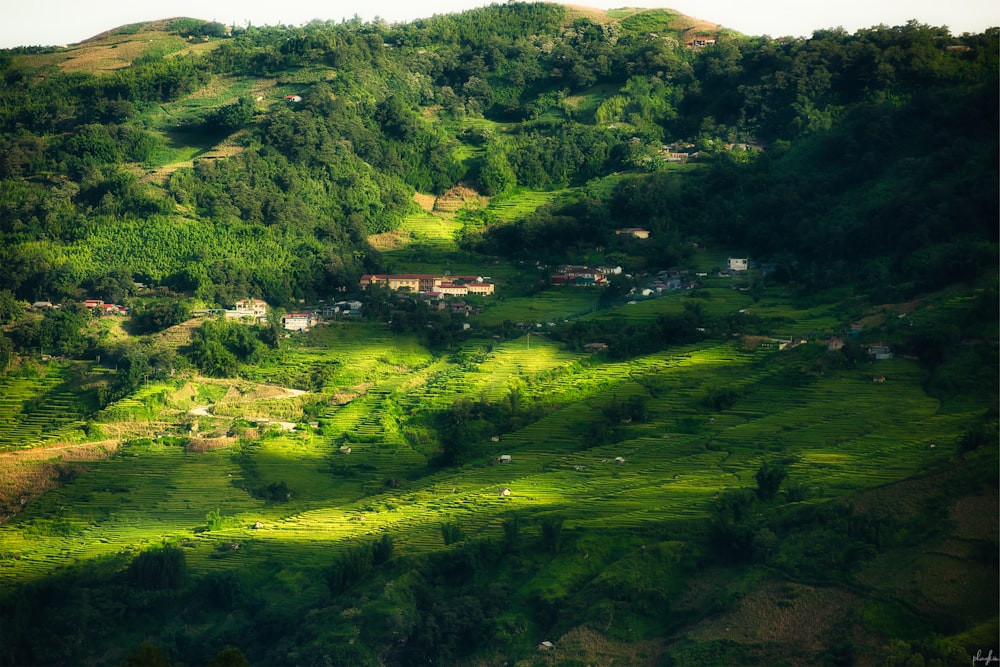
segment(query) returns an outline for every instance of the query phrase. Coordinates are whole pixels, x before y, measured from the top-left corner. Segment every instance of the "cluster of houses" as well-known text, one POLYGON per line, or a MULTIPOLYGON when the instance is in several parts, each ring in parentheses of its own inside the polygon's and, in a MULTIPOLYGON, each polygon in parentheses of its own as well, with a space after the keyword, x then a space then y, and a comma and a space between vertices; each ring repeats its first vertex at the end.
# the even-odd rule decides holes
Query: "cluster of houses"
POLYGON ((392 291, 426 295, 430 297, 457 297, 471 295, 493 295, 495 290, 495 284, 485 277, 479 276, 439 276, 432 274, 366 274, 361 276, 359 287, 364 290, 373 285, 381 286, 392 291))
MULTIPOLYGON (((702 153, 695 144, 683 141, 679 141, 662 145, 658 152, 659 156, 664 162, 682 164, 702 157, 702 153)), ((712 144, 716 150, 720 148, 735 152, 759 152, 764 150, 764 144, 758 141, 751 141, 747 142, 730 142, 712 144)))
POLYGON ((690 279, 687 271, 675 269, 661 271, 654 275, 650 281, 643 287, 635 288, 631 289, 631 294, 635 296, 649 297, 658 295, 669 291, 685 289, 696 289, 700 284, 695 280, 690 279))
MULTIPOLYGON (((309 311, 293 312, 282 316, 282 327, 289 332, 300 332, 307 331, 321 321, 337 319, 343 317, 360 316, 363 305, 361 301, 353 300, 344 300, 309 311)), ((203 309, 190 311, 192 316, 222 315, 228 320, 252 324, 266 324, 268 304, 261 299, 244 299, 236 302, 233 309, 203 309)))
POLYGON ((715 44, 717 40, 716 35, 697 35, 685 42, 685 46, 689 49, 694 50, 698 50, 715 44))
MULTIPOLYGON (((110 303, 106 303, 102 300, 98 299, 88 299, 83 302, 84 307, 96 313, 111 315, 126 315, 129 313, 127 306, 110 303)), ((32 303, 32 309, 37 310, 44 310, 59 309, 61 305, 52 303, 51 301, 37 301, 32 303)))
POLYGON ((282 326, 286 331, 301 332, 307 331, 321 321, 360 316, 363 305, 361 301, 353 300, 343 300, 330 305, 325 305, 321 308, 308 312, 288 313, 282 317, 282 326))
POLYGON ((611 275, 618 275, 622 273, 622 266, 600 266, 595 268, 587 266, 575 265, 563 265, 558 267, 557 272, 552 274, 549 279, 551 285, 585 286, 586 287, 607 285, 611 275))
POLYGON ((629 228, 622 228, 614 230, 616 235, 621 235, 628 236, 639 239, 649 239, 651 232, 644 228, 639 228, 631 227, 629 228))

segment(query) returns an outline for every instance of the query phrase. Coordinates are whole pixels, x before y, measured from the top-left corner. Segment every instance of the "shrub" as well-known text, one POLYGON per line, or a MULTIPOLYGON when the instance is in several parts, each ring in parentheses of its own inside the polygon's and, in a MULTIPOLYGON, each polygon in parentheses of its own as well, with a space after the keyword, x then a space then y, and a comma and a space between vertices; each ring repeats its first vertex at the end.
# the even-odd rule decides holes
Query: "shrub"
POLYGON ((187 569, 185 553, 178 547, 168 545, 162 548, 142 552, 131 562, 126 572, 127 579, 136 587, 149 590, 166 589, 176 589, 181 587, 185 581, 187 569))
POLYGON ((461 541, 465 538, 463 528, 456 522, 451 522, 441 525, 441 532, 445 545, 450 545, 461 541))

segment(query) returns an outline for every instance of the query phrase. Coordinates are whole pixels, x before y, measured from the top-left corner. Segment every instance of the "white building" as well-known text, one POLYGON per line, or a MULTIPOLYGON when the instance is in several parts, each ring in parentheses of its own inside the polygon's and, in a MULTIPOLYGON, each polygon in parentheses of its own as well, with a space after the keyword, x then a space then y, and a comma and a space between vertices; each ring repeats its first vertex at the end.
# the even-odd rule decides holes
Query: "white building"
POLYGON ((225 310, 225 317, 228 319, 241 319, 252 320, 257 323, 265 322, 267 318, 267 303, 258 299, 244 299, 236 302, 234 310, 225 310))
POLYGON ((731 271, 748 271, 748 258, 728 258, 728 269, 731 271))
POLYGON ((310 314, 306 313, 291 313, 286 315, 282 319, 282 323, 285 330, 292 331, 305 331, 309 329, 312 324, 312 319, 310 314))

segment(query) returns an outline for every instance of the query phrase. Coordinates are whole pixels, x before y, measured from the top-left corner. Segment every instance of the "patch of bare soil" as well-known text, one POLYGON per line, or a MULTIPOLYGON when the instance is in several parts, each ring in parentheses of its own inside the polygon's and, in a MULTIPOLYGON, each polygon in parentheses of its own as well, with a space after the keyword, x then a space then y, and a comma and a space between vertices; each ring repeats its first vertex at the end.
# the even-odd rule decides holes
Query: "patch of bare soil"
POLYGON ((141 39, 134 37, 120 37, 110 38, 107 43, 82 45, 69 49, 67 59, 59 64, 60 69, 68 72, 83 71, 91 72, 110 71, 127 67, 137 58, 144 53, 152 39, 148 37, 141 39))
POLYGON ((530 659, 518 662, 517 665, 524 667, 531 665, 556 665, 575 664, 597 667, 608 667, 620 665, 628 665, 637 667, 659 665, 665 649, 664 644, 660 641, 621 642, 607 637, 587 626, 581 626, 571 630, 557 640, 553 640, 551 649, 539 647, 538 653, 530 659))
POLYGON ((424 210, 428 212, 433 211, 436 197, 433 195, 416 192, 413 197, 414 201, 424 210))
POLYGON ((190 452, 199 453, 206 452, 229 447, 238 442, 239 438, 232 436, 224 436, 226 437, 204 438, 197 438, 193 437, 189 439, 186 446, 186 450, 190 452))
POLYGON ((453 187, 448 190, 436 199, 433 210, 441 212, 454 212, 459 210, 464 207, 483 208, 489 203, 489 197, 481 195, 473 188, 461 184, 453 187))
POLYGON ((953 505, 949 513, 949 517, 954 524, 953 536, 960 539, 985 540, 995 542, 1000 538, 1000 527, 996 518, 1000 515, 1000 494, 997 489, 991 489, 981 495, 972 495, 961 498, 953 505))
POLYGON ((66 444, 34 448, 0 454, 0 523, 4 523, 32 500, 57 487, 59 474, 75 474, 85 470, 81 463, 105 459, 116 452, 119 444, 117 440, 75 444, 66 444))
POLYGON ((406 246, 411 236, 409 232, 402 230, 397 230, 373 235, 368 237, 368 242, 374 248, 381 251, 394 250, 400 249, 406 246))
POLYGON ((582 5, 568 4, 565 6, 573 16, 577 16, 588 19, 596 23, 612 23, 615 19, 610 18, 605 10, 582 5))
POLYGON ((730 640, 750 645, 765 644, 780 645, 795 653, 818 655, 825 650, 828 639, 825 635, 831 627, 859 612, 864 602, 858 595, 840 589, 822 588, 786 582, 773 581, 766 582, 742 598, 734 609, 693 626, 686 634, 689 639, 700 642, 720 640, 730 640))
POLYGON ((857 512, 881 519, 896 519, 903 520, 910 519, 918 515, 929 501, 939 496, 942 488, 946 488, 954 476, 954 471, 948 471, 929 477, 912 479, 858 492, 852 496, 852 502, 857 512))
POLYGON ((263 384, 254 386, 250 391, 239 391, 235 387, 231 387, 222 401, 228 401, 249 402, 273 399, 290 398, 302 395, 308 392, 302 390, 271 385, 263 384))

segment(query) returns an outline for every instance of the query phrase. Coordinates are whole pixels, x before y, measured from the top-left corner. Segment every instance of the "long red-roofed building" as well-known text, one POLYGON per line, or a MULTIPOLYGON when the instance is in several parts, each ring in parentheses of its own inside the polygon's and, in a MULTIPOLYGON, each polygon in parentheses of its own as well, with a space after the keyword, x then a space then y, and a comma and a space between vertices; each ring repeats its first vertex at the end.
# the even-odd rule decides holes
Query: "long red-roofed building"
POLYGON ((441 277, 431 274, 366 274, 361 276, 359 285, 363 290, 372 285, 380 285, 393 291, 408 291, 412 293, 421 293, 436 292, 450 296, 463 296, 469 293, 487 295, 494 293, 494 283, 486 282, 481 276, 451 276, 441 277))

